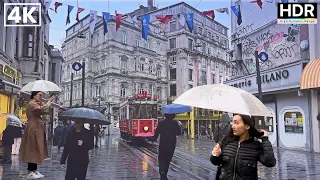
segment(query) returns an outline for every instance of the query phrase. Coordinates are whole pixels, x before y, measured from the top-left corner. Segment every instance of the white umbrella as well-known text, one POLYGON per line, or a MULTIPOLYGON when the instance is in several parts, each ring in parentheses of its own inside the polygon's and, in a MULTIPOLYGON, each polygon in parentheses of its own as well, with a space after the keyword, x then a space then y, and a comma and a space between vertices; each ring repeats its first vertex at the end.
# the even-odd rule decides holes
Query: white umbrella
POLYGON ((187 91, 178 97, 173 103, 180 104, 201 108, 210 109, 220 111, 236 113, 253 116, 272 116, 270 112, 266 107, 260 100, 250 93, 241 89, 222 84, 216 84, 212 85, 205 85, 192 88, 187 91))
POLYGON ((61 88, 60 88, 54 83, 49 81, 43 80, 37 80, 32 82, 31 82, 25 85, 20 91, 23 92, 42 91, 45 92, 61 92, 61 88))

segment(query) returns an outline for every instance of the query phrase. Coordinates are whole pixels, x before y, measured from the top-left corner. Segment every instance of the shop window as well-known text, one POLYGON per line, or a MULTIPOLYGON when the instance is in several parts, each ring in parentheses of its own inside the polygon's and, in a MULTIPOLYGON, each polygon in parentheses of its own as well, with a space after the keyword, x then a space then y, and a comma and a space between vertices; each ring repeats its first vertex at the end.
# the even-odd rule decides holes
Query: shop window
POLYGON ((284 120, 285 132, 288 133, 292 133, 303 134, 303 117, 301 112, 297 111, 293 112, 285 112, 284 116, 284 120))
POLYGON ((32 27, 26 27, 24 28, 23 43, 23 56, 26 57, 32 57, 34 56, 35 42, 35 35, 34 28, 32 27))

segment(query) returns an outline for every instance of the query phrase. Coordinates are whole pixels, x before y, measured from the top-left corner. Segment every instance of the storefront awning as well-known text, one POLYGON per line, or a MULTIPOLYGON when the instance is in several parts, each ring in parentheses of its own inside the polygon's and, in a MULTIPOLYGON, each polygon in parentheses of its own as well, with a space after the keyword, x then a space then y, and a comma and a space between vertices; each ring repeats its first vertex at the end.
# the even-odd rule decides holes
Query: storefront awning
POLYGON ((300 89, 304 89, 319 88, 320 86, 320 59, 316 60, 313 60, 308 63, 304 69, 301 76, 300 83, 300 89))

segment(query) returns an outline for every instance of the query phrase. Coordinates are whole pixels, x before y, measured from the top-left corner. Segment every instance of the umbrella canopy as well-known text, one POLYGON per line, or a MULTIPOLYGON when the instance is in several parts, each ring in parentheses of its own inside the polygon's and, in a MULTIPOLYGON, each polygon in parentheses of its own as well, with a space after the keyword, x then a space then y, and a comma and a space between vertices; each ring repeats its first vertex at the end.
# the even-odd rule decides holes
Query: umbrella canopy
POLYGON ((210 109, 227 112, 237 113, 252 116, 267 116, 271 117, 272 116, 270 112, 266 107, 260 100, 250 93, 241 89, 226 85, 222 84, 215 84, 213 85, 206 85, 200 86, 190 89, 178 97, 174 102, 174 103, 197 107, 201 108, 210 109))
POLYGON ((7 117, 6 121, 6 125, 9 125, 17 127, 22 127, 22 121, 16 116, 8 113, 4 113, 0 115, 0 117, 5 116, 7 117))
POLYGON ((23 92, 42 91, 45 92, 61 92, 61 88, 60 88, 54 83, 49 81, 43 80, 37 80, 32 82, 31 82, 25 85, 20 91, 23 92))
POLYGON ((111 124, 111 122, 107 120, 105 115, 104 115, 98 111, 92 109, 86 108, 80 107, 82 108, 73 108, 62 113, 59 118, 62 120, 69 120, 84 119, 86 123, 101 125, 107 125, 111 124))
POLYGON ((170 104, 168 105, 167 105, 161 109, 161 112, 167 114, 176 114, 188 112, 190 112, 193 110, 188 106, 180 104, 170 104))

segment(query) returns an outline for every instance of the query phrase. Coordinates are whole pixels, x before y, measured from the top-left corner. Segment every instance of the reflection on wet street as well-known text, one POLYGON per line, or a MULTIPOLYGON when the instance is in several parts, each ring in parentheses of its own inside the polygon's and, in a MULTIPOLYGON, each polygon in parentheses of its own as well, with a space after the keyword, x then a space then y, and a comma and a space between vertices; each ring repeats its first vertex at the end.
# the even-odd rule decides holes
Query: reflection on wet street
MULTIPOLYGON (((153 157, 145 153, 136 154, 138 148, 120 143, 117 134, 109 137, 107 136, 101 140, 100 147, 91 151, 87 179, 95 180, 98 179, 104 180, 125 179, 135 179, 140 180, 159 179, 157 159, 154 152, 153 157)), ((191 140, 183 137, 179 137, 177 146, 168 175, 170 180, 177 179, 207 179, 205 180, 214 179, 216 168, 210 163, 209 158, 212 148, 215 143, 211 140, 191 140)), ((273 180, 278 179, 299 179, 316 180, 320 179, 320 154, 316 154, 308 152, 278 149, 274 149, 277 160, 277 165, 273 168, 269 168, 259 165, 259 179, 273 180)), ((60 168, 59 162, 62 151, 53 146, 52 152, 50 148, 49 154, 52 158, 46 160, 44 164, 39 166, 39 171, 45 175, 45 179, 50 180, 64 180, 65 170, 60 168)), ((23 179, 27 173, 26 163, 19 162, 17 154, 12 156, 13 161, 11 166, 11 164, 0 165, 0 180, 14 180, 23 179)))

